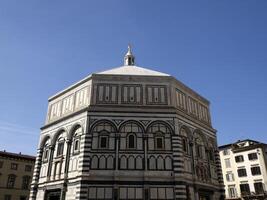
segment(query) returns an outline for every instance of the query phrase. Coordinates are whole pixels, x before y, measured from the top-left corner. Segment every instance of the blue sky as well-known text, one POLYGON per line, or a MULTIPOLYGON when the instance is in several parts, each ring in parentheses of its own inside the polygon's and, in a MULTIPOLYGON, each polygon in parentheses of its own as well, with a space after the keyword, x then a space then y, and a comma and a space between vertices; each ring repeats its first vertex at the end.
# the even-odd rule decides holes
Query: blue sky
POLYGON ((171 74, 184 83, 211 101, 212 126, 218 130, 218 143, 223 144, 233 142, 239 139, 249 138, 262 141, 267 143, 267 128, 266 124, 267 108, 267 11, 267 2, 239 0, 231 1, 187 1, 167 0, 103 1, 99 0, 93 1, 82 0, 78 1, 17 1, 9 0, 0 2, 0 149, 5 149, 9 151, 35 154, 40 132, 39 128, 44 124, 48 97, 61 90, 91 73, 121 65, 128 43, 132 44, 138 65, 171 74))

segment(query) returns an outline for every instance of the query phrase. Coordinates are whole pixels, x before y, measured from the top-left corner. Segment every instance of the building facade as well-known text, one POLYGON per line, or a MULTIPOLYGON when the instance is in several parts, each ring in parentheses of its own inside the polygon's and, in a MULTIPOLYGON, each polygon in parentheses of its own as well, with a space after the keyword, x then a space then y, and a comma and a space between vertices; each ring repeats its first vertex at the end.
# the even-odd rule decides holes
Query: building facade
POLYGON ((266 193, 267 179, 267 159, 266 155, 267 151, 267 145, 256 141, 250 140, 243 140, 235 143, 222 146, 219 147, 220 151, 221 163, 224 181, 226 196, 227 199, 247 198, 258 199, 266 199, 267 197, 266 193))
POLYGON ((46 123, 41 130, 30 200, 51 200, 64 199, 68 200, 119 199, 183 199, 200 200, 223 199, 224 191, 216 138, 216 131, 212 128, 209 109, 209 102, 198 94, 171 76, 167 74, 135 66, 135 59, 129 47, 124 59, 124 66, 91 75, 51 97, 49 101, 46 123))
POLYGON ((31 183, 34 166, 35 161, 35 157, 21 154, 17 154, 4 151, 0 151, 0 200, 28 200, 30 192, 30 183, 31 183))

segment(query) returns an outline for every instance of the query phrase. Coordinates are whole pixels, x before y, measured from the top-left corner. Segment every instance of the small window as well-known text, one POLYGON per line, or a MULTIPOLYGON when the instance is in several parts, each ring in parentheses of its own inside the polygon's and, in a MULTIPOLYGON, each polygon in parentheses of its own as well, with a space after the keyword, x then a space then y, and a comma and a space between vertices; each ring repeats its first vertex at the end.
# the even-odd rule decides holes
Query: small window
POLYGON ((22 189, 27 190, 29 189, 31 177, 29 176, 24 176, 22 182, 22 189))
POLYGON ((244 159, 243 155, 238 155, 240 156, 236 156, 235 159, 235 160, 237 163, 245 161, 244 160, 244 159))
POLYGON ((132 149, 135 148, 135 136, 132 134, 128 136, 128 148, 132 149))
POLYGON ((155 138, 156 140, 156 149, 163 149, 163 138, 161 137, 157 137, 155 138))
POLYGON ((63 155, 64 147, 64 143, 65 142, 61 141, 59 143, 58 141, 57 155, 58 156, 59 156, 63 155))
POLYGON ((249 195, 250 193, 250 189, 249 184, 240 184, 240 190, 242 195, 249 195))
POLYGON ((257 160, 258 158, 257 153, 252 153, 248 154, 249 161, 250 160, 257 160))
POLYGON ((187 139, 186 138, 182 138, 182 148, 185 153, 189 153, 188 152, 187 139))
POLYGON ((32 166, 30 165, 25 165, 25 171, 27 172, 31 172, 32 170, 32 166))
POLYGON ((261 175, 261 171, 259 166, 255 166, 257 167, 251 167, 251 171, 252 175, 261 175))
POLYGON ((247 176, 246 169, 244 168, 240 169, 237 170, 239 178, 240 177, 246 177, 247 176))
POLYGON ((234 181, 234 174, 232 172, 228 172, 226 175, 226 180, 229 182, 234 181))
POLYGON ((8 174, 7 187, 8 188, 14 188, 16 177, 14 174, 10 174, 9 176, 8 174))
POLYGON ((99 147, 105 149, 103 148, 108 148, 108 136, 100 136, 100 140, 99 147))
POLYGON ((20 196, 20 200, 27 200, 27 197, 25 196, 20 196))
POLYGON ((78 139, 77 137, 74 141, 74 147, 73 148, 75 153, 79 151, 80 145, 79 137, 78 139))
POLYGON ((259 182, 255 183, 254 182, 255 193, 258 194, 263 194, 264 192, 263 183, 259 182))
POLYGON ((4 167, 3 166, 3 161, 0 161, 0 168, 4 167))
POLYGON ((238 196, 237 195, 236 188, 233 186, 229 186, 228 190, 229 196, 230 198, 234 198, 238 196))
POLYGON ((11 163, 11 169, 13 170, 17 170, 18 168, 18 164, 16 163, 11 163))
POLYGON ((44 153, 43 160, 46 161, 48 160, 49 152, 49 148, 47 146, 44 151, 44 153))

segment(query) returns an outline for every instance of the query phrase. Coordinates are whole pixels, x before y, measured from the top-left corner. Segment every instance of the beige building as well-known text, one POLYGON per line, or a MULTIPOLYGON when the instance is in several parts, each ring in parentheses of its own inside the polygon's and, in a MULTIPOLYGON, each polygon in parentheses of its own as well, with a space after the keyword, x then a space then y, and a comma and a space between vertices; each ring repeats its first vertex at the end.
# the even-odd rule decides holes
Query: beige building
POLYGON ((219 147, 220 151, 221 163, 223 174, 226 196, 227 199, 235 199, 243 197, 252 197, 262 200, 265 192, 265 200, 267 197, 266 193, 267 189, 267 144, 262 143, 247 139, 249 140, 238 141, 235 143, 224 145, 219 147))
POLYGON ((0 151, 0 200, 28 200, 30 192, 30 183, 31 183, 34 166, 35 161, 35 157, 21 154, 17 154, 3 151, 0 151))
POLYGON ((45 125, 41 128, 40 141, 38 147, 30 200, 90 200, 103 199, 108 200, 117 199, 124 200, 129 199, 141 200, 145 199, 158 200, 190 199, 195 200, 216 200, 223 199, 224 193, 216 135, 216 131, 212 128, 209 106, 209 101, 168 74, 140 67, 135 65, 135 59, 130 48, 124 58, 124 65, 107 71, 92 74, 71 86, 49 98, 47 115, 45 125))

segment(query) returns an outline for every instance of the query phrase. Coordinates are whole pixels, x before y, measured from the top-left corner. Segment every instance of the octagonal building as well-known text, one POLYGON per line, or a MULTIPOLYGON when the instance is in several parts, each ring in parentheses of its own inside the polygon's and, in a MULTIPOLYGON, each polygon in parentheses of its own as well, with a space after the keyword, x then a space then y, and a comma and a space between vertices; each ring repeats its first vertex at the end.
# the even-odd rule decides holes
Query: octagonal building
POLYGON ((124 59, 124 65, 120 67, 98 73, 92 74, 62 91, 49 98, 48 109, 45 125, 41 129, 40 137, 30 195, 30 200, 112 200, 141 199, 162 200, 186 199, 193 200, 218 200, 224 198, 224 190, 216 137, 216 130, 212 128, 209 107, 209 101, 170 75, 141 67, 135 66, 135 59, 129 47, 124 59))

